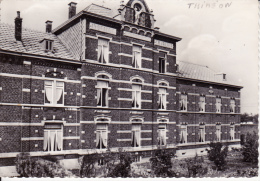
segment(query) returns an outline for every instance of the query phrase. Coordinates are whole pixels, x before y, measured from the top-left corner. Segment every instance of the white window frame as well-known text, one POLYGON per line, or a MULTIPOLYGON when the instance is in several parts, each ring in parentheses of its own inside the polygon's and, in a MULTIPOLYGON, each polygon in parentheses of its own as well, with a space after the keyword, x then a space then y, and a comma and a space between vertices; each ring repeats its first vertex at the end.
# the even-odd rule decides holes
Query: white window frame
POLYGON ((199 128, 199 142, 205 142, 205 125, 200 125, 199 128))
POLYGON ((230 139, 231 141, 235 139, 235 126, 236 125, 232 124, 230 126, 230 139))
POLYGON ((166 59, 167 55, 165 52, 159 52, 165 55, 163 56, 165 57, 159 57, 159 66, 158 70, 159 68, 159 73, 162 73, 163 74, 167 72, 167 57, 166 59), (164 66, 162 65, 163 63, 161 62, 164 62, 164 66))
POLYGON ((108 124, 96 124, 96 149, 106 149, 108 145, 108 124))
POLYGON ((54 106, 58 105, 63 106, 64 104, 64 82, 61 80, 45 80, 44 85, 45 92, 44 103, 46 105, 50 105, 54 106), (61 97, 57 100, 57 96, 54 96, 58 94, 59 93, 61 97), (61 100, 59 99, 62 99, 62 103, 57 103, 61 100), (57 91, 61 89, 61 93, 60 93, 57 91), (50 84, 47 84, 48 83, 50 84))
POLYGON ((108 102, 109 96, 108 98, 109 92, 109 81, 103 80, 97 80, 97 87, 96 85, 97 91, 97 106, 100 107, 108 107, 109 101, 108 102), (104 92, 105 90, 105 94, 104 92))
POLYGON ((216 127, 216 141, 219 142, 221 141, 221 124, 217 124, 216 127))
POLYGON ((199 103, 199 112, 205 112, 205 108, 206 102, 205 103, 206 99, 205 96, 200 96, 199 100, 200 98, 199 103))
POLYGON ((184 124, 180 126, 180 144, 186 144, 187 142, 187 125, 184 125, 184 124))
POLYGON ((133 50, 132 48, 133 53, 132 66, 132 67, 140 69, 141 67, 142 69, 142 47, 137 45, 133 45, 133 50))
POLYGON ((167 108, 167 89, 165 88, 159 87, 158 98, 159 98, 158 103, 158 108, 162 110, 166 110, 167 108))
POLYGON ((51 125, 60 125, 60 128, 44 128, 44 135, 43 146, 43 150, 47 152, 62 151, 63 149, 63 125, 61 124, 48 124, 51 125), (58 134, 61 137, 59 138, 58 139, 58 134))
POLYGON ((236 100, 232 99, 230 101, 230 113, 235 113, 235 101, 236 100))
POLYGON ((139 84, 134 84, 133 82, 132 87, 132 108, 139 109, 141 109, 141 85, 139 84))
POLYGON ((141 124, 132 124, 132 129, 131 142, 131 146, 136 148, 137 147, 141 147, 141 124))
POLYGON ((221 104, 222 106, 221 102, 222 102, 221 98, 216 98, 216 111, 217 113, 221 113, 221 104))
POLYGON ((185 94, 181 94, 180 97, 180 110, 183 111, 187 111, 187 95, 185 94))
POLYGON ((105 64, 109 63, 109 40, 107 39, 102 38, 98 38, 98 51, 97 60, 99 63, 103 63, 105 64))
POLYGON ((159 147, 166 146, 167 144, 167 139, 166 141, 167 135, 167 125, 165 124, 159 124, 158 127, 158 139, 157 137, 158 141, 158 145, 159 147))

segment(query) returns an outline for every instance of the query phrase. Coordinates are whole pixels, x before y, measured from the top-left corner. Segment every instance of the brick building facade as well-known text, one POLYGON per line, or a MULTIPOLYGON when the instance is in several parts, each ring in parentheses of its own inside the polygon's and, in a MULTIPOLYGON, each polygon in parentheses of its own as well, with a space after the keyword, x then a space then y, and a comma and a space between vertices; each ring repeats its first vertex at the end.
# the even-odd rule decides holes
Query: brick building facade
POLYGON ((56 155, 66 159, 77 158, 81 155, 109 150, 116 151, 121 148, 141 157, 148 157, 152 151, 159 148, 172 149, 176 150, 178 156, 186 156, 196 152, 202 155, 210 141, 219 141, 234 145, 239 145, 240 107, 240 87, 233 84, 227 79, 225 74, 217 74, 207 67, 183 62, 176 62, 176 44, 181 38, 162 33, 154 25, 155 19, 144 0, 130 0, 125 4, 121 4, 118 10, 119 14, 113 15, 111 9, 93 4, 76 14, 76 3, 69 3, 69 19, 52 31, 52 21, 46 21, 46 33, 29 30, 22 27, 22 19, 19 11, 15 21, 15 26, 1 24, 0 43, 0 150, 0 165, 12 165, 14 157, 21 152, 30 152, 32 156, 56 155))

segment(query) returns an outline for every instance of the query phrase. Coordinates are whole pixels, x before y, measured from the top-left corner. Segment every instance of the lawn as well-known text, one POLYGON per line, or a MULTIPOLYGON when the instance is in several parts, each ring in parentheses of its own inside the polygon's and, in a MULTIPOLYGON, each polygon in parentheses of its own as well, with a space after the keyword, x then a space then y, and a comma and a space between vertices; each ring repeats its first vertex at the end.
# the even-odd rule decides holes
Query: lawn
MULTIPOLYGON (((223 171, 218 171, 216 170, 213 162, 209 160, 208 160, 207 156, 203 156, 203 160, 202 167, 206 169, 206 175, 205 172, 197 175, 197 177, 253 177, 257 176, 258 172, 258 166, 248 162, 244 162, 243 159, 242 152, 237 150, 232 150, 228 152, 228 155, 226 159, 227 163, 226 169, 223 171)), ((151 169, 151 166, 149 162, 146 163, 134 163, 133 162, 131 171, 132 171, 134 177, 153 177, 151 169)), ((175 158, 173 159, 172 160, 172 170, 178 175, 175 177, 189 177, 188 169, 187 168, 187 164, 184 159, 181 159, 175 158)))

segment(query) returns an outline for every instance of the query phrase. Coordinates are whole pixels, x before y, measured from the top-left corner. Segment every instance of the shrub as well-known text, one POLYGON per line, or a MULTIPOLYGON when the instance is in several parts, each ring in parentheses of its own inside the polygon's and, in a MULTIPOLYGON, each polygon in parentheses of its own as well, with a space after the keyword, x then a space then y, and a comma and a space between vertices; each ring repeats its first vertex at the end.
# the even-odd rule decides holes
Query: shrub
POLYGON ((174 155, 174 154, 165 150, 156 150, 152 158, 150 158, 151 168, 156 177, 175 177, 176 175, 176 173, 172 170, 172 164, 171 159, 174 155))
POLYGON ((245 142, 242 148, 242 152, 243 158, 244 161, 253 163, 257 165, 258 163, 258 154, 259 156, 258 149, 258 137, 256 133, 254 131, 254 134, 247 133, 245 142))
POLYGON ((72 176, 72 173, 66 170, 57 163, 42 159, 43 158, 32 158, 29 153, 21 153, 17 155, 15 163, 16 163, 16 169, 18 173, 22 177, 68 177, 72 176))
POLYGON ((122 152, 120 149, 118 153, 113 153, 108 150, 106 153, 100 153, 102 154, 97 153, 89 155, 85 155, 82 160, 81 162, 80 177, 95 177, 99 176, 106 177, 130 177, 131 175, 131 168, 132 158, 130 154, 131 153, 122 152))
POLYGON ((188 168, 188 177, 192 177, 201 176, 206 174, 208 170, 206 166, 203 165, 204 161, 203 157, 199 157, 197 154, 194 158, 191 158, 185 159, 186 165, 187 170, 188 168))
POLYGON ((225 159, 226 159, 228 151, 228 147, 227 146, 223 147, 222 143, 219 142, 215 143, 213 143, 213 142, 209 144, 210 148, 210 150, 208 150, 208 157, 210 161, 213 161, 217 169, 217 170, 221 170, 222 171, 226 169, 226 167, 227 163, 225 159))
POLYGON ((114 168, 113 165, 109 171, 108 176, 109 177, 130 177, 131 175, 131 165, 133 161, 131 154, 126 152, 119 151, 117 158, 119 159, 119 163, 115 164, 114 168))

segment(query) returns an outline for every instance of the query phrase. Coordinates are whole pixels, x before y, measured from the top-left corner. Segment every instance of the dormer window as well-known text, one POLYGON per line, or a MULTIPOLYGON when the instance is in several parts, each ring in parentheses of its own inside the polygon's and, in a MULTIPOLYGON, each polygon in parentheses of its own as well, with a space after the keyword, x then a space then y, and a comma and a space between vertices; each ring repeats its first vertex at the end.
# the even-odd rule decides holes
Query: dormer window
POLYGON ((53 50, 53 40, 45 40, 45 49, 51 51, 53 50))
POLYGON ((42 43, 42 46, 45 51, 53 51, 54 41, 49 39, 44 39, 39 43, 42 43))

